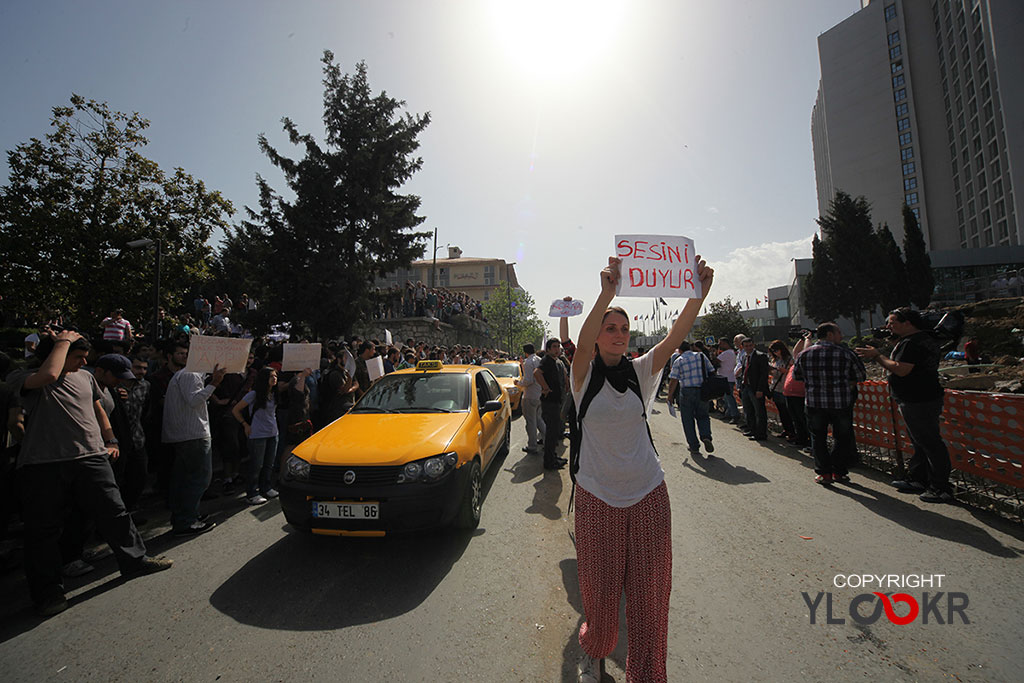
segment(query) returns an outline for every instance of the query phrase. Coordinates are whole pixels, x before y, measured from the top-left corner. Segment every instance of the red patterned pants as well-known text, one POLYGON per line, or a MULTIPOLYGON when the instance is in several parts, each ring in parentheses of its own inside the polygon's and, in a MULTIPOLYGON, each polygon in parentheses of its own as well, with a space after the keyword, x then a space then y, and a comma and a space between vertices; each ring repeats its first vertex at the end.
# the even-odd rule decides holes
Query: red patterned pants
POLYGON ((577 485, 575 525, 579 583, 585 617, 579 633, 579 642, 585 652, 596 658, 606 658, 617 645, 619 599, 625 590, 628 639, 626 682, 648 683, 667 681, 666 669, 668 616, 672 571, 670 504, 666 486, 664 481, 638 503, 626 508, 613 508, 577 485))

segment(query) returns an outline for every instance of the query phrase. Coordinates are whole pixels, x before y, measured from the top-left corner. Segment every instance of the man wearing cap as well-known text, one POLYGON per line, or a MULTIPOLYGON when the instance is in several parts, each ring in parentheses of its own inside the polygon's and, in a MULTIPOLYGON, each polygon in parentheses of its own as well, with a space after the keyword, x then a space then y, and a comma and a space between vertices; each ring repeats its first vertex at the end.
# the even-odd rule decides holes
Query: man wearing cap
POLYGON ((56 336, 42 339, 37 350, 38 367, 8 378, 13 391, 17 393, 26 412, 25 433, 18 459, 19 481, 22 494, 22 516, 25 526, 25 570, 31 597, 39 614, 50 617, 68 608, 61 575, 61 554, 59 546, 66 502, 77 501, 95 522, 98 533, 111 547, 123 576, 130 577, 168 569, 172 563, 165 557, 147 557, 145 545, 124 505, 110 465, 120 456, 119 443, 100 403, 100 387, 92 375, 83 371, 90 348, 89 342, 74 331, 63 331, 56 336))
POLYGON ((115 476, 122 493, 122 498, 128 510, 134 510, 145 487, 147 475, 147 469, 144 454, 137 451, 131 422, 126 405, 127 391, 122 384, 136 379, 132 369, 132 362, 126 357, 119 354, 107 354, 99 358, 95 364, 94 376, 100 387, 100 402, 110 422, 119 445, 120 455, 113 465, 115 476))

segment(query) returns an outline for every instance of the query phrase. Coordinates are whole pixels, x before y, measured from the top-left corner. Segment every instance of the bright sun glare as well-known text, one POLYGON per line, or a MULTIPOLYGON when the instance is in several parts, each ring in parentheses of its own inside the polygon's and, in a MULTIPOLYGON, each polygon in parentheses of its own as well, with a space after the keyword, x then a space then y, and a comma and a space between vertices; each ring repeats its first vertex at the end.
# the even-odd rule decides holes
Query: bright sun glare
POLYGON ((496 35, 505 52, 533 78, 551 80, 577 75, 605 51, 614 39, 625 8, 625 0, 495 0, 490 3, 492 19, 496 28, 496 35))

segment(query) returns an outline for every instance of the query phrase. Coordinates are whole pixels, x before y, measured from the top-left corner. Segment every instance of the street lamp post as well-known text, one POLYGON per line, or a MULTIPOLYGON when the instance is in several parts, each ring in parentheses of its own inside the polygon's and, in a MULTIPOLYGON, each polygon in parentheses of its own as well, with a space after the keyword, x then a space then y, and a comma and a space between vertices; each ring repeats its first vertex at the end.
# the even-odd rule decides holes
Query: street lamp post
POLYGON ((450 244, 441 245, 440 247, 437 244, 437 235, 438 231, 435 227, 434 234, 433 259, 430 281, 430 287, 435 288, 436 258, 436 253, 439 248, 448 248, 450 244))
POLYGON ((155 245, 156 249, 155 269, 154 278, 154 300, 152 340, 155 346, 159 338, 160 285, 161 273, 162 245, 162 239, 141 239, 128 242, 126 246, 132 249, 144 248, 150 246, 155 245))
POLYGON ((514 353, 513 349, 512 330, 512 303, 511 296, 510 271, 509 269, 511 265, 516 265, 514 262, 510 263, 506 262, 506 287, 509 321, 509 339, 509 345, 508 352, 510 355, 514 353))

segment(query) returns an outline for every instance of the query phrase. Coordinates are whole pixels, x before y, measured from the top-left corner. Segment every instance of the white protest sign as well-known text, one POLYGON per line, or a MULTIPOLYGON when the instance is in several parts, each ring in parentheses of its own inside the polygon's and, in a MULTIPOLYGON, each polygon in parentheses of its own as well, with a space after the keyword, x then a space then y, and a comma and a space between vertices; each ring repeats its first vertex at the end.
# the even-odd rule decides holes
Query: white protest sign
POLYGON ((616 296, 633 297, 701 298, 701 284, 697 276, 693 239, 681 236, 651 235, 616 235, 615 240, 615 255, 621 259, 620 280, 616 296))
POLYGON ((252 340, 227 337, 219 337, 203 335, 194 335, 190 337, 188 358, 185 370, 191 372, 208 373, 213 372, 215 365, 223 368, 229 373, 239 373, 244 372, 252 340))
POLYGON ((307 368, 316 369, 320 369, 321 347, 321 343, 284 343, 283 348, 282 371, 300 371, 307 368))
POLYGON ((391 345, 393 343, 393 339, 391 331, 387 329, 384 330, 385 334, 385 341, 387 345, 391 345))
POLYGON ((383 376, 384 374, 383 357, 377 356, 366 361, 367 368, 370 380, 374 381, 383 376))
POLYGON ((563 299, 558 299, 552 302, 549 312, 549 317, 571 317, 581 315, 583 311, 583 302, 580 300, 571 300, 567 301, 563 299))

